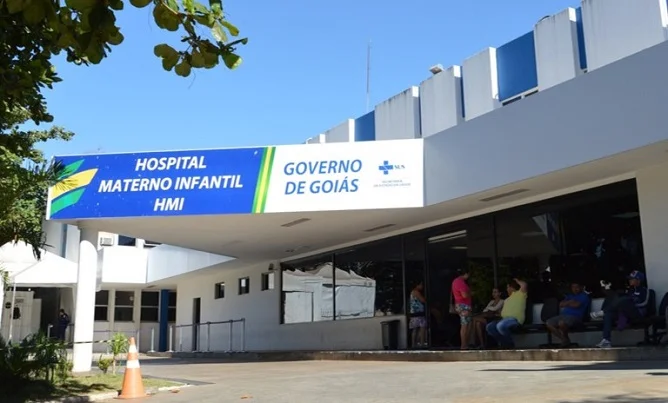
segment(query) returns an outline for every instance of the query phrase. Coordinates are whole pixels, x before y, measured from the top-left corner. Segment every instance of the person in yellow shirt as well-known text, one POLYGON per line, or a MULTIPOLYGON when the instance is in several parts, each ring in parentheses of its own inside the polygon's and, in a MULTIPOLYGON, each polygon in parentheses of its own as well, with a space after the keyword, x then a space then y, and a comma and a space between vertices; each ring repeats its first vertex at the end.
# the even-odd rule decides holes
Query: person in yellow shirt
POLYGON ((504 305, 501 312, 501 319, 489 323, 486 327, 487 334, 496 340, 500 347, 505 348, 514 348, 514 342, 512 338, 512 328, 522 325, 525 321, 525 317, 527 298, 527 292, 528 288, 527 283, 516 278, 506 286, 509 297, 504 301, 504 305))

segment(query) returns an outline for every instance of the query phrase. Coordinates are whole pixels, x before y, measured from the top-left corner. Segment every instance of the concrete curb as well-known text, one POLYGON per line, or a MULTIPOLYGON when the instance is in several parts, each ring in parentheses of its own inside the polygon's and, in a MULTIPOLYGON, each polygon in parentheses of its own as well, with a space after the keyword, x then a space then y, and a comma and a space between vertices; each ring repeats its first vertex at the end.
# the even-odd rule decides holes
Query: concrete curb
MULTIPOLYGON (((85 396, 77 396, 65 397, 60 399, 45 401, 41 401, 38 403, 81 403, 92 402, 116 399, 120 392, 107 392, 105 393, 93 394, 85 396)), ((147 396, 154 395, 158 393, 170 392, 190 387, 193 385, 185 384, 183 385, 155 388, 149 388, 146 390, 147 396)))
POLYGON ((309 351, 277 352, 237 352, 163 353, 156 353, 151 356, 167 358, 200 360, 215 360, 225 362, 268 362, 291 361, 345 360, 360 361, 446 362, 520 361, 605 361, 616 362, 639 361, 668 361, 668 347, 659 347, 598 349, 594 348, 568 349, 503 350, 463 351, 309 351))

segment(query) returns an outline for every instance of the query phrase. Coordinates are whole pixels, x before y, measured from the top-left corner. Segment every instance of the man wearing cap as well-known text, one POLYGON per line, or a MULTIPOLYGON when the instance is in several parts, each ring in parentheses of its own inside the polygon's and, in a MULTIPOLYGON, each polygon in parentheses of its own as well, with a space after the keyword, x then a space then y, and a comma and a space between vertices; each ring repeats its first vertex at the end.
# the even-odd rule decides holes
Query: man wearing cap
POLYGON ((649 298, 649 290, 641 284, 646 276, 641 272, 636 270, 630 273, 628 277, 629 287, 622 296, 612 293, 605 299, 603 311, 593 312, 591 314, 592 319, 599 319, 602 317, 604 322, 603 331, 603 338, 597 347, 602 348, 611 348, 611 335, 613 324, 617 320, 618 329, 622 331, 628 322, 646 315, 649 298))

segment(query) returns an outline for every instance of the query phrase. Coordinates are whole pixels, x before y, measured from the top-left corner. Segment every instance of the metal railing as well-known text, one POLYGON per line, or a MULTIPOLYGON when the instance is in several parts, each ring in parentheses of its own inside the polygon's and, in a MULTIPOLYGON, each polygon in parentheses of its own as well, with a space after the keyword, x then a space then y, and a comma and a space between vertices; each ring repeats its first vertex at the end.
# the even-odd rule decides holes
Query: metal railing
POLYGON ((177 352, 184 352, 184 329, 190 329, 190 347, 189 352, 231 352, 235 351, 235 328, 239 328, 237 332, 239 340, 237 344, 239 347, 238 352, 245 352, 245 342, 246 322, 245 318, 232 320, 207 322, 170 326, 169 330, 168 351, 173 352, 178 346, 177 352), (227 333, 227 343, 224 343, 225 336, 227 333), (212 329, 215 335, 212 338, 212 329), (236 322, 241 325, 235 326, 236 322), (177 340, 174 339, 176 332, 177 340))
MULTIPOLYGON (((93 336, 94 341, 107 340, 111 340, 115 334, 119 333, 125 335, 129 338, 131 337, 135 337, 136 346, 139 351, 140 347, 140 333, 141 335, 140 329, 124 331, 122 330, 115 330, 98 330, 94 331, 94 338, 93 336), (103 335, 100 338, 95 336, 101 334, 103 335)), ((106 345, 107 353, 110 353, 110 348, 109 343, 105 343, 106 345)))

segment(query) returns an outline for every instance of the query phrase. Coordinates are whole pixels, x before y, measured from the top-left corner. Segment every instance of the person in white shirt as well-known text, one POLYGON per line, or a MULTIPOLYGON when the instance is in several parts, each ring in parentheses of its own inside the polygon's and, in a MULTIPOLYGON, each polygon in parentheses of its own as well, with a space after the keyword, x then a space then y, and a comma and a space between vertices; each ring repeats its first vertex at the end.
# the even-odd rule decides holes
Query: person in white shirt
POLYGON ((485 337, 486 333, 485 328, 488 322, 488 321, 500 318, 500 314, 504 304, 504 301, 501 297, 501 291, 497 288, 492 289, 492 299, 480 314, 474 316, 473 319, 476 341, 480 347, 484 347, 486 343, 485 337))

